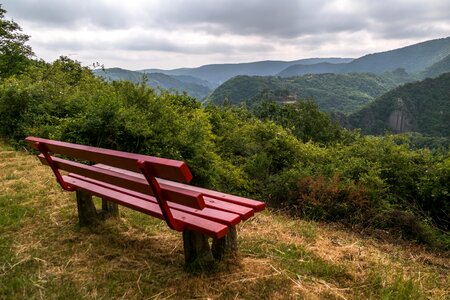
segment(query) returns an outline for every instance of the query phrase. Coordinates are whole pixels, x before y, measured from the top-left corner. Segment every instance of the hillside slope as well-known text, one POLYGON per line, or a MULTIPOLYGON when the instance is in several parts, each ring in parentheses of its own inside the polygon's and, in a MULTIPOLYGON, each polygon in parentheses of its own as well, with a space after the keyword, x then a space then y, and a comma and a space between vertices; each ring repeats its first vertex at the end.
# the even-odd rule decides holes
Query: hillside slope
POLYGON ((229 299, 315 299, 319 298, 334 299, 422 299, 446 299, 449 295, 450 271, 446 254, 428 252, 416 245, 396 240, 368 237, 339 226, 290 219, 281 213, 267 211, 259 214, 238 227, 240 253, 237 263, 230 262, 219 265, 215 271, 200 273, 189 273, 183 269, 183 251, 180 233, 168 229, 164 222, 121 207, 119 219, 107 221, 91 228, 81 228, 77 225, 76 202, 73 194, 60 190, 49 168, 40 164, 36 157, 24 152, 18 152, 0 141, 0 216, 0 299, 76 299, 89 298, 102 299, 125 298, 132 299, 163 298, 186 299, 196 298, 229 299))
POLYGON ((321 63, 316 64, 308 65, 301 64, 297 64, 289 67, 278 73, 278 76, 284 77, 303 76, 301 75, 312 74, 335 73, 343 73, 347 64, 343 64, 321 63))
POLYGON ((182 93, 185 92, 189 95, 200 100, 206 97, 210 92, 210 85, 208 82, 189 76, 171 76, 161 73, 145 73, 118 68, 109 68, 111 69, 98 70, 94 70, 94 74, 100 77, 102 77, 109 81, 120 80, 127 80, 136 83, 142 82, 145 77, 147 85, 148 85, 154 88, 161 88, 167 90, 171 90, 182 93))
POLYGON ((317 102, 320 109, 324 111, 348 113, 356 110, 398 85, 404 78, 393 75, 389 76, 382 76, 371 74, 360 74, 353 73, 349 74, 320 74, 286 78, 274 77, 261 77, 237 76, 229 80, 215 90, 210 97, 213 103, 220 104, 226 99, 233 104, 237 104, 245 100, 251 102, 269 98, 280 102, 293 101, 297 99, 303 99, 311 97, 317 102))
POLYGON ((450 53, 448 56, 432 65, 432 66, 429 67, 420 75, 424 78, 433 78, 437 77, 442 74, 450 72, 450 53))
POLYGON ((450 37, 446 38, 431 40, 401 48, 383 52, 365 55, 350 62, 342 65, 328 64, 314 64, 307 67, 300 65, 294 65, 280 72, 279 76, 297 76, 309 73, 346 73, 355 72, 362 73, 367 72, 379 74, 393 71, 397 69, 403 69, 409 73, 418 73, 423 71, 429 67, 443 59, 450 54, 450 37))
POLYGON ((353 127, 362 128, 364 133, 373 134, 383 134, 387 131, 396 132, 396 133, 413 131, 428 135, 450 137, 450 73, 446 73, 434 79, 428 79, 418 82, 406 84, 387 93, 366 107, 350 116, 349 119, 350 123, 353 127))

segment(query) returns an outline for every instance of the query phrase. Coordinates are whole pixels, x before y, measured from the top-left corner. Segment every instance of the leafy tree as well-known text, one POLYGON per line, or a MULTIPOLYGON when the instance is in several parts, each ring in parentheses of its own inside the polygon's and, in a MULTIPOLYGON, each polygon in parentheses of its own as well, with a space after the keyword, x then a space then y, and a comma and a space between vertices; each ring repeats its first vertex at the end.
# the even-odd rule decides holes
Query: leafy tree
POLYGON ((266 100, 254 103, 250 108, 254 115, 263 120, 270 120, 288 129, 299 139, 305 142, 311 140, 318 143, 329 144, 342 139, 346 133, 338 124, 334 123, 326 113, 320 111, 316 103, 312 99, 306 100, 299 100, 293 103, 285 104, 281 104, 275 101, 266 100))
POLYGON ((30 59, 34 54, 31 47, 25 44, 29 39, 28 35, 21 33, 21 28, 17 23, 12 20, 6 20, 5 17, 6 10, 2 9, 0 3, 0 78, 5 78, 11 75, 21 73, 23 72, 30 62, 30 59))

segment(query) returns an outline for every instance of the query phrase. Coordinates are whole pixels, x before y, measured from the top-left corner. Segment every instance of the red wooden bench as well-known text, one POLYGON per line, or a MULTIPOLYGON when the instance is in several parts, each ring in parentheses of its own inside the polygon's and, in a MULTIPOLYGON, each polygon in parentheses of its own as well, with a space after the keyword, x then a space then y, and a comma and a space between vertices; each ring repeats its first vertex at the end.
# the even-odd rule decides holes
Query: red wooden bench
POLYGON ((194 264, 205 265, 229 255, 235 255, 237 250, 236 225, 242 220, 246 220, 266 207, 263 202, 253 200, 189 185, 192 176, 186 164, 180 161, 81 145, 27 136, 26 141, 33 148, 41 152, 38 156, 42 163, 50 166, 62 188, 68 191, 76 191, 79 222, 81 226, 96 224, 102 216, 118 216, 118 204, 164 220, 171 229, 183 232, 183 238, 185 261, 188 266, 194 264), (92 201, 92 195, 102 198, 102 210, 98 213, 92 201), (211 247, 208 242, 209 237, 213 239, 211 247), (65 158, 54 156, 56 153, 65 158), (64 171, 65 175, 61 174, 60 170, 64 171))

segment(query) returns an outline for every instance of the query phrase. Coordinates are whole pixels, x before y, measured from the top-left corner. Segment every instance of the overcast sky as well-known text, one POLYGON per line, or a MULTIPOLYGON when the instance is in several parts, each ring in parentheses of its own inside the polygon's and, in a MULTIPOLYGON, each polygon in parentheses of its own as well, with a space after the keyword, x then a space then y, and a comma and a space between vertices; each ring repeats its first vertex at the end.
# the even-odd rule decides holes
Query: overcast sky
POLYGON ((15 20, 31 38, 29 43, 38 57, 50 62, 62 55, 66 55, 87 65, 98 62, 108 67, 120 67, 129 69, 193 67, 213 63, 229 63, 268 60, 291 60, 313 57, 358 57, 366 54, 388 50, 431 39, 450 36, 450 0, 229 0, 52 0, 3 0, 2 5, 7 11, 6 17, 15 20))

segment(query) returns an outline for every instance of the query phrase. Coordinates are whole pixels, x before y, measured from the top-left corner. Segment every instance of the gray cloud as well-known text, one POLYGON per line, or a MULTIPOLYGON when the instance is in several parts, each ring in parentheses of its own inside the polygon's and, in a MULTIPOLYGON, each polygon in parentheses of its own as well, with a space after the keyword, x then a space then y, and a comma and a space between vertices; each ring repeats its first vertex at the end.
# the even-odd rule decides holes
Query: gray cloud
POLYGON ((118 28, 128 26, 127 22, 127 18, 124 18, 124 11, 118 6, 113 6, 106 4, 109 2, 89 1, 53 0, 17 0, 9 1, 4 5, 10 14, 17 15, 20 19, 28 21, 40 26, 48 27, 57 26, 69 28, 73 28, 81 26, 90 25, 106 28, 118 28))
POLYGON ((5 6, 9 12, 31 22, 45 26, 58 26, 70 28, 89 25, 96 27, 113 29, 139 27, 156 27, 169 30, 191 29, 213 34, 251 35, 287 39, 313 34, 340 32, 344 31, 353 32, 367 28, 373 31, 389 36, 390 33, 399 38, 403 31, 409 37, 408 31, 403 27, 416 26, 426 26, 439 20, 449 23, 450 17, 450 1, 446 0, 371 1, 365 0, 354 1, 347 7, 337 1, 317 0, 313 1, 301 0, 279 0, 275 1, 253 0, 217 0, 213 1, 195 0, 148 1, 134 2, 134 6, 128 6, 122 2, 108 1, 34 0, 9 0, 5 6), (385 24, 395 24, 389 27, 385 24))
POLYGON ((309 34, 324 32, 334 32, 344 30, 356 30, 365 25, 364 16, 359 16, 345 11, 338 13, 328 9, 330 1, 321 0, 311 1, 292 1, 288 0, 268 1, 255 1, 219 0, 206 2, 199 0, 189 1, 189 7, 185 6, 186 1, 180 0, 171 1, 171 6, 163 7, 156 17, 157 23, 168 28, 174 28, 179 25, 186 26, 216 34, 224 34, 229 33, 241 35, 252 35, 285 38, 291 38, 309 34))
POLYGON ((135 0, 131 1, 101 0, 78 1, 68 0, 6 0, 3 6, 8 12, 6 17, 13 17, 32 37, 31 42, 37 54, 59 51, 72 51, 87 53, 91 50, 90 57, 96 53, 100 58, 114 51, 123 53, 134 53, 125 59, 139 61, 140 54, 148 56, 157 53, 168 53, 158 59, 166 57, 169 63, 183 55, 193 57, 195 62, 205 59, 234 59, 243 60, 249 57, 256 59, 292 59, 310 56, 330 55, 356 56, 383 50, 392 45, 401 45, 450 35, 450 0, 281 0, 274 1, 256 0, 165 0, 135 0))

